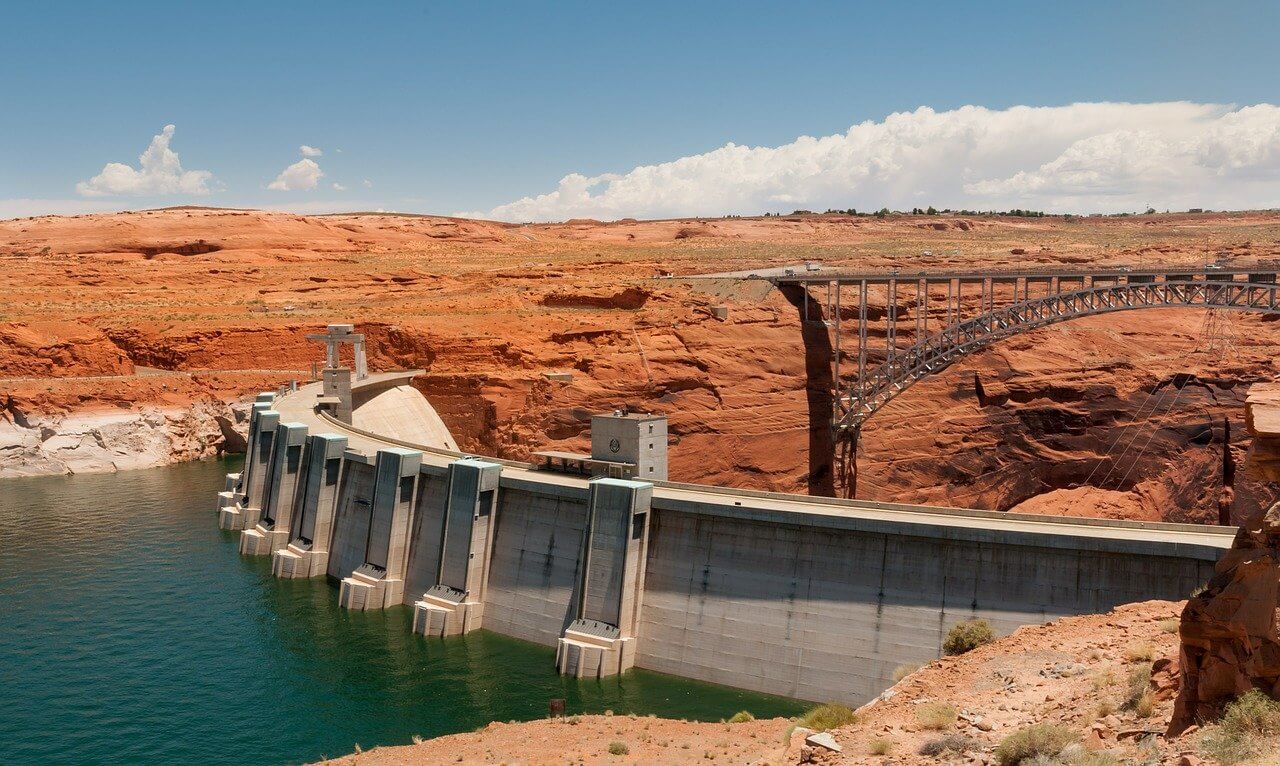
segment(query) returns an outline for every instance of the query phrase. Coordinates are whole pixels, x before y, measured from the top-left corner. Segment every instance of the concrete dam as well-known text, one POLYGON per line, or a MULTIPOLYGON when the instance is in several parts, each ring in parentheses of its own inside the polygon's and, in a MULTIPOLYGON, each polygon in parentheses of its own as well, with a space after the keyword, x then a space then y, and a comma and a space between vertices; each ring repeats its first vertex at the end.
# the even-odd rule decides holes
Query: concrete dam
POLYGON ((536 453, 537 464, 462 454, 425 399, 408 385, 413 371, 374 374, 337 366, 336 342, 361 341, 347 326, 333 326, 328 337, 332 354, 320 381, 260 395, 251 415, 248 453, 242 473, 229 475, 217 502, 220 527, 240 531, 242 554, 271 556, 276 577, 327 577, 339 583, 339 604, 358 611, 410 605, 415 631, 431 636, 457 635, 481 628, 555 648, 559 672, 593 678, 639 668, 811 701, 865 702, 891 684, 895 667, 938 658, 948 628, 965 618, 986 618, 1001 634, 1022 626, 1146 599, 1182 599, 1207 580, 1219 555, 1232 541, 1234 528, 1022 515, 780 494, 677 483, 666 480, 666 423, 663 417, 617 412, 592 418, 592 454, 536 453))

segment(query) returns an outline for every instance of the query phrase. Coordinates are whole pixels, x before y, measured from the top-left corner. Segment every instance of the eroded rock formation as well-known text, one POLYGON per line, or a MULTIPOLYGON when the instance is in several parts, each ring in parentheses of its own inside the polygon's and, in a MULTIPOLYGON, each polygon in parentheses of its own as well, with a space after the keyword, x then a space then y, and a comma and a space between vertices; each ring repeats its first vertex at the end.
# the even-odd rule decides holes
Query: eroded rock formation
POLYGON ((1242 525, 1231 549, 1224 554, 1205 590, 1190 599, 1182 615, 1180 629, 1183 684, 1178 697, 1169 732, 1176 735, 1195 722, 1215 719, 1225 704, 1251 689, 1259 689, 1280 700, 1280 502, 1242 525))

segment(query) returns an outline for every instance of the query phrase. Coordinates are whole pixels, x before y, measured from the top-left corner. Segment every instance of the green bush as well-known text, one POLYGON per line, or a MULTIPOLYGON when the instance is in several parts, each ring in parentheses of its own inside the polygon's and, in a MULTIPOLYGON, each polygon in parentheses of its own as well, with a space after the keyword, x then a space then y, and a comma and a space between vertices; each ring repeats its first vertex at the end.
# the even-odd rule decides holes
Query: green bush
POLYGON ((818 731, 824 731, 853 723, 858 719, 853 710, 845 706, 833 703, 812 708, 797 719, 797 725, 818 731))
POLYGON ((629 752, 629 747, 624 743, 620 741, 612 741, 608 748, 608 752, 613 755, 627 755, 629 752))
POLYGON ((944 642, 943 648, 945 655, 959 655, 995 640, 994 630, 986 620, 978 619, 971 619, 959 623, 952 627, 948 633, 944 642))
POLYGON ((744 710, 736 713, 730 718, 729 718, 727 722, 733 724, 754 721, 755 719, 754 715, 748 711, 744 710))
POLYGON ((1225 766, 1229 766, 1248 760, 1266 749, 1274 749, 1275 745, 1265 741, 1280 735, 1280 702, 1275 701, 1259 690, 1251 690, 1227 706, 1218 725, 1210 728, 1201 741, 1204 752, 1225 766))
POLYGON ((996 762, 1002 766, 1017 766, 1025 761, 1030 761, 1038 756, 1052 758, 1078 739, 1075 733, 1059 725, 1044 723, 1039 723, 1023 729, 1005 738, 995 751, 996 762))

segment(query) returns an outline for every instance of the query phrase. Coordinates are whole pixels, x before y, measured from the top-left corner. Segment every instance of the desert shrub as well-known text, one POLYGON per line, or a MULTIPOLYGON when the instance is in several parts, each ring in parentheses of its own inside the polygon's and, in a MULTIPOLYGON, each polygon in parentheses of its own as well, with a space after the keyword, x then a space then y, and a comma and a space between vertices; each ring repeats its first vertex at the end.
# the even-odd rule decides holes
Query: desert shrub
POLYGON ((1151 700, 1149 685, 1151 677, 1151 667, 1147 664, 1131 670, 1128 677, 1126 696, 1121 706, 1124 710, 1137 710, 1144 698, 1151 700))
POLYGON ((744 710, 736 713, 731 717, 729 718, 727 722, 732 724, 737 723, 741 723, 753 721, 755 720, 755 716, 748 711, 744 710))
POLYGON ((1180 620, 1177 618, 1168 618, 1160 621, 1159 625, 1162 631, 1167 634, 1173 634, 1178 632, 1180 625, 1180 620))
POLYGON ((917 706, 916 715, 919 722, 924 728, 931 730, 943 730, 953 725, 957 718, 957 709, 951 705, 939 702, 928 702, 917 706))
POLYGON ((608 747, 608 752, 613 755, 627 755, 629 752, 629 748, 624 742, 618 741, 612 741, 608 747))
POLYGON ((995 632, 986 620, 974 619, 961 622, 952 627, 944 641, 943 650, 946 655, 957 655, 965 653, 980 646, 995 641, 995 632))
POLYGON ((950 734, 928 740, 921 745, 918 751, 920 755, 935 757, 948 753, 963 754, 980 748, 981 743, 968 737, 958 734, 950 734))
POLYGON ((893 742, 886 738, 874 738, 868 744, 868 750, 871 755, 876 755, 880 756, 887 755, 893 750, 893 742))
POLYGON ((1120 766, 1120 760, 1114 755, 1108 752, 1088 750, 1079 744, 1071 744, 1064 748, 1056 757, 1050 758, 1039 756, 1031 760, 1028 764, 1050 763, 1054 766, 1120 766))
POLYGON ((908 663, 898 666, 893 673, 893 679, 895 683, 902 681, 903 679, 921 668, 923 664, 915 663, 908 663))
POLYGON ((1065 727, 1053 724, 1041 723, 1020 730, 1005 738, 995 751, 996 762, 1002 766, 1016 766, 1039 756, 1054 757, 1066 747, 1077 740, 1077 735, 1065 727))
POLYGON ((802 715, 797 721, 797 725, 819 731, 824 731, 856 722, 856 716, 853 710, 843 705, 831 703, 813 708, 802 715))
POLYGON ((1155 647, 1148 643, 1131 645, 1125 649, 1124 655, 1126 660, 1130 662, 1149 662, 1153 660, 1155 655, 1155 647))
POLYGON ((1227 706, 1220 722, 1203 737, 1201 744, 1206 753, 1226 766, 1245 761, 1265 750, 1275 748, 1274 744, 1265 741, 1280 735, 1280 702, 1271 699, 1260 690, 1251 690, 1227 706))
POLYGON ((1226 707, 1220 724, 1223 730, 1256 737, 1280 736, 1280 701, 1272 700, 1264 693, 1256 689, 1248 692, 1226 707))
POLYGON ((1133 708, 1136 715, 1141 718, 1150 718, 1155 712, 1156 701, 1153 691, 1147 690, 1141 696, 1133 708))
POLYGON ((1108 669, 1095 675, 1092 679, 1092 686, 1095 691, 1103 691, 1116 685, 1119 681, 1114 669, 1108 667, 1108 669))

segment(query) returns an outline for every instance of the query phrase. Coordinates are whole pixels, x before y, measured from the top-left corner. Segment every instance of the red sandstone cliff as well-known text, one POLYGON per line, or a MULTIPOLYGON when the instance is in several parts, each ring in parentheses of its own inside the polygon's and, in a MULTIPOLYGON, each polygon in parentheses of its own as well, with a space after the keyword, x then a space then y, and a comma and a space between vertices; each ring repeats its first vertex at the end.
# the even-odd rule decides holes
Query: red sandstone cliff
MULTIPOLYGON (((330 321, 355 321, 369 336, 374 367, 423 367, 419 383, 466 449, 516 457, 546 446, 582 448, 590 412, 625 403, 671 416, 673 478, 791 491, 809 487, 810 408, 806 396, 806 363, 796 308, 765 284, 653 279, 659 273, 693 274, 814 259, 869 268, 1034 263, 1167 262, 1274 258, 1280 251, 1280 215, 1192 216, 1082 220, 823 217, 516 226, 449 219, 380 215, 311 217, 235 211, 178 211, 0 221, 0 288, 13 297, 0 320, 0 404, 28 416, 142 403, 175 404, 205 397, 227 401, 305 374, 320 352, 302 336, 330 321), (570 382, 548 380, 546 372, 572 372, 570 382), (730 309, 726 321, 712 317, 712 305, 730 309)), ((1034 511, 1197 520, 1217 517, 1210 486, 1220 457, 1221 416, 1237 417, 1245 384, 1274 376, 1272 353, 1280 327, 1252 316, 1236 319, 1236 353, 1224 361, 1201 352, 1201 311, 1132 312, 1063 324, 1010 340, 917 385, 869 421, 860 458, 861 497, 1034 511), (976 370, 989 396, 981 407, 972 389, 976 370), (1127 451, 1114 441, 1127 430, 1142 434, 1127 451)), ((1237 490, 1239 511, 1265 507, 1272 498, 1263 487, 1242 478, 1237 490)), ((1237 427, 1232 437, 1240 452, 1249 438, 1237 427)))

